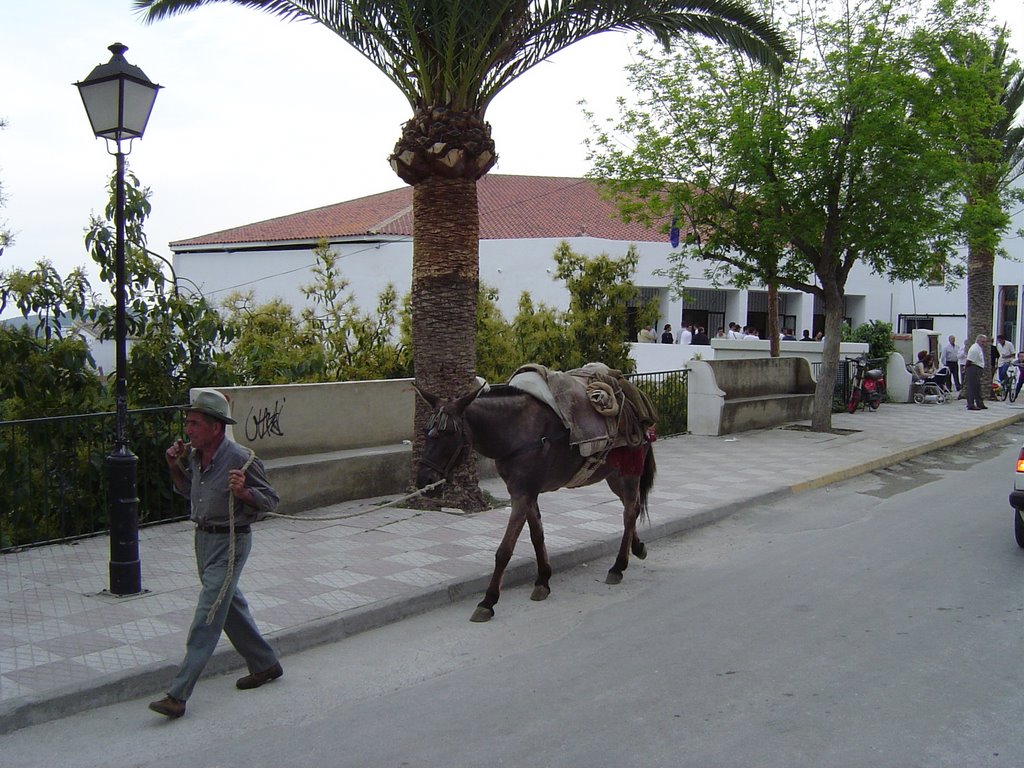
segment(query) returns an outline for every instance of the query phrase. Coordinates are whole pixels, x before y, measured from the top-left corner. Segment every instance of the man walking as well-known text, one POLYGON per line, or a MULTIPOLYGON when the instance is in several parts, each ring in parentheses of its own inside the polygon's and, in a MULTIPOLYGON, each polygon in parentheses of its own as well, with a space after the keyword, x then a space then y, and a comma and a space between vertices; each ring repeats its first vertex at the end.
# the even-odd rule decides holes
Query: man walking
POLYGON ((981 390, 982 372, 985 366, 986 352, 988 348, 988 338, 984 335, 979 335, 967 352, 964 375, 967 405, 967 410, 976 410, 987 409, 982 397, 981 390))
POLYGON ((262 462, 255 455, 226 436, 226 425, 237 423, 230 415, 228 401, 216 391, 201 391, 186 411, 185 431, 191 442, 187 445, 178 439, 165 453, 175 491, 191 499, 191 518, 195 525, 195 553, 202 588, 187 641, 185 657, 164 698, 149 704, 149 709, 173 719, 181 717, 195 685, 215 649, 222 630, 247 663, 250 673, 236 682, 238 689, 253 689, 282 676, 283 671, 274 651, 258 630, 237 583, 251 548, 251 523, 278 505, 278 495, 268 482, 262 462))

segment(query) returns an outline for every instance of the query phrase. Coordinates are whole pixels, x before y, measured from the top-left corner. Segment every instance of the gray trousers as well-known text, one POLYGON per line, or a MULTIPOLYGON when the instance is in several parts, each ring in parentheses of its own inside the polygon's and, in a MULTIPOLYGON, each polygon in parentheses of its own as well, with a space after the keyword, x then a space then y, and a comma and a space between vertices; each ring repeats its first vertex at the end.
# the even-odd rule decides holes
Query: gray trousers
POLYGON ((197 566, 202 586, 197 606, 186 644, 186 655, 168 691, 169 695, 182 700, 188 699, 217 645, 222 630, 246 662, 250 672, 263 672, 277 663, 277 657, 273 649, 260 633, 253 620, 246 600, 236 585, 251 549, 252 534, 236 534, 234 567, 229 588, 212 622, 206 623, 208 613, 215 602, 227 576, 230 538, 227 534, 210 534, 197 529, 195 533, 195 547, 197 566))

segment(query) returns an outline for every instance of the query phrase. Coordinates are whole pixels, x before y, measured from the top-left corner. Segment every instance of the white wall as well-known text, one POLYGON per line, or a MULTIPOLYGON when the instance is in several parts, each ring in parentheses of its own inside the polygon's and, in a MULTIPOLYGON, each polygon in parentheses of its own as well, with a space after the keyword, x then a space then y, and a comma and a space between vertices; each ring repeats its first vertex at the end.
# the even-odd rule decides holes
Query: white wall
MULTIPOLYGON (((291 250, 193 253, 175 253, 174 266, 185 290, 194 281, 209 299, 218 302, 232 290, 254 290, 258 303, 278 296, 298 310, 307 304, 299 289, 314 282, 310 269, 316 261, 309 249, 296 248, 291 250)), ((871 320, 890 322, 896 330, 900 314, 926 314, 935 316, 935 330, 944 335, 953 334, 960 340, 966 335, 966 291, 964 283, 950 292, 943 288, 891 283, 886 278, 873 275, 862 265, 856 265, 847 281, 848 308, 855 325, 871 320)), ((483 240, 480 245, 480 281, 499 290, 498 306, 508 320, 514 316, 522 290, 529 291, 536 306, 543 303, 565 310, 569 298, 562 283, 551 279, 555 268, 553 255, 560 241, 555 239, 527 239, 519 240, 483 240)), ((339 265, 362 311, 373 311, 379 294, 390 280, 402 297, 411 289, 412 242, 403 239, 389 242, 346 242, 331 246, 341 255, 339 265)), ((662 289, 660 326, 667 322, 679 329, 682 303, 669 298, 667 278, 654 273, 667 266, 671 247, 667 242, 636 243, 640 259, 634 279, 635 285, 662 289)), ((725 286, 715 286, 703 277, 703 265, 694 264, 688 286, 694 288, 715 288, 726 291, 726 321, 745 322, 748 292, 725 286)), ((568 241, 574 251, 591 257, 605 254, 616 259, 625 255, 630 243, 581 236, 568 241)), ((1024 285, 1021 263, 999 259, 996 268, 996 284, 1024 285)), ((812 296, 802 295, 794 302, 797 309, 796 336, 811 325, 814 304, 812 296)), ((1011 253, 1024 260, 1024 250, 1020 238, 1010 238, 1005 243, 1011 253)), ((1018 213, 1016 226, 1024 226, 1018 213)))

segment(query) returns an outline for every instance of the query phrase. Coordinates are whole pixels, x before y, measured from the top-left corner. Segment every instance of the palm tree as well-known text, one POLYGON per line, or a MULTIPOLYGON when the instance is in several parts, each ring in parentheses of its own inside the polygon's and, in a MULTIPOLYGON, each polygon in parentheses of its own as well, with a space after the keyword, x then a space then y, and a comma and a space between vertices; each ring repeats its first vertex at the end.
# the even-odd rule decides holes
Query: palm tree
MULTIPOLYGON (((651 33, 666 47, 676 35, 695 33, 723 43, 766 65, 777 66, 789 50, 775 27, 738 0, 134 0, 150 22, 214 2, 233 2, 291 20, 310 20, 325 26, 369 59, 404 94, 413 111, 389 160, 398 177, 413 187, 414 249, 411 299, 414 372, 421 387, 445 398, 463 393, 474 385, 476 304, 478 291, 478 215, 476 182, 490 170, 498 157, 484 113, 495 96, 520 75, 577 41, 605 31, 626 30, 651 33)), ((467 509, 483 508, 475 464, 471 459, 445 490, 445 504, 467 509)), ((427 416, 421 403, 416 412, 417 436, 427 416)), ((419 436, 414 455, 419 456, 419 436)))
MULTIPOLYGON (((964 343, 970 344, 980 335, 984 334, 994 341, 992 327, 994 296, 994 262, 1000 236, 1008 226, 1009 218, 1006 209, 1010 201, 1013 183, 1024 174, 1024 125, 1014 125, 1024 99, 1024 72, 1017 61, 1006 62, 1008 47, 1005 27, 990 48, 991 59, 985 63, 989 71, 998 74, 998 90, 995 96, 1001 109, 995 111, 995 119, 982 129, 980 141, 963 143, 962 152, 969 169, 969 180, 965 195, 965 219, 968 224, 967 293, 968 336, 964 343)), ((987 367, 983 375, 982 392, 990 392, 993 368, 987 367)))

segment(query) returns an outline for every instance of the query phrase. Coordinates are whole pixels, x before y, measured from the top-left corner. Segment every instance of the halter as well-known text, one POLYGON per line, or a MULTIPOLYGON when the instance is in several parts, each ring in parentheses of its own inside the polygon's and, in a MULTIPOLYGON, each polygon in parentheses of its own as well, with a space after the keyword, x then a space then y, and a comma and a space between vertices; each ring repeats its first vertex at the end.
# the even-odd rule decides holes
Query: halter
POLYGON ((461 421, 439 408, 431 416, 424 430, 424 434, 428 438, 447 433, 454 433, 459 437, 459 442, 452 454, 443 465, 438 464, 421 455, 420 460, 421 464, 447 478, 451 477, 451 473, 469 447, 469 441, 466 439, 461 421))

